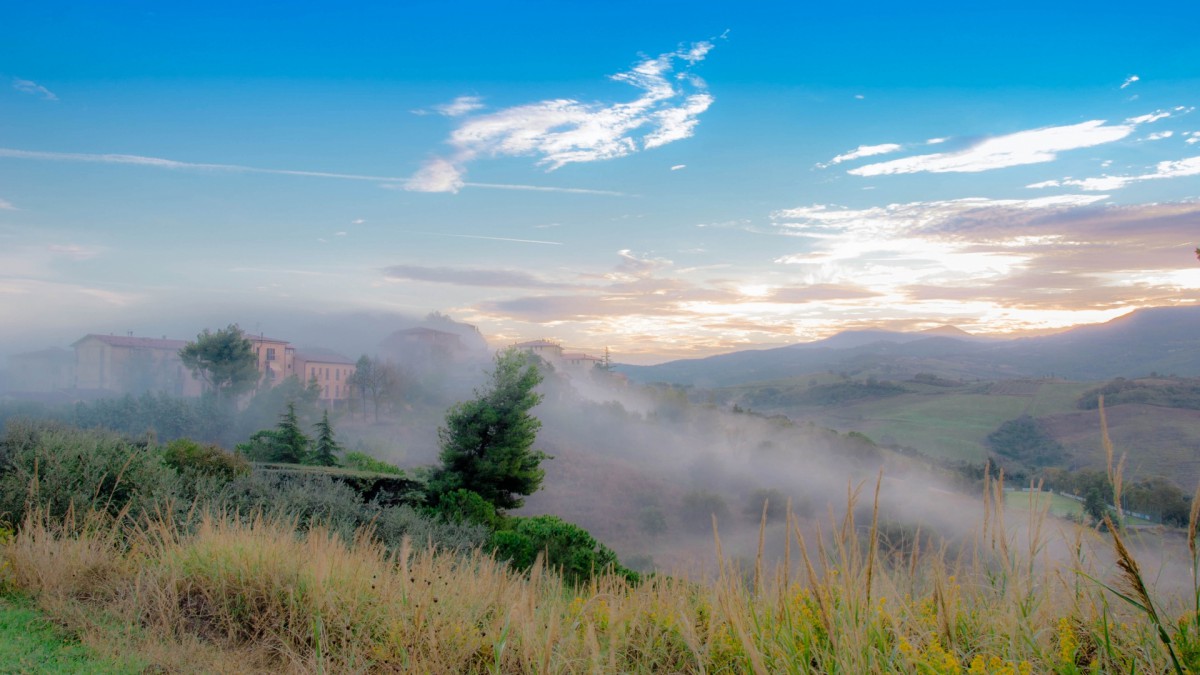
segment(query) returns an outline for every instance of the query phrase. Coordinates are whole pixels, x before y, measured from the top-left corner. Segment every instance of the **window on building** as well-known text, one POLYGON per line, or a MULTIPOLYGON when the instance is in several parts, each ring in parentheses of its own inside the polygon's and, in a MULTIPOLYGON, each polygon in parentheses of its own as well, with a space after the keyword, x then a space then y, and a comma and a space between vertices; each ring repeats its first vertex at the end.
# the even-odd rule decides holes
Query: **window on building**
POLYGON ((341 369, 336 369, 335 372, 335 379, 339 381, 340 381, 341 377, 341 369))
POLYGON ((275 348, 267 348, 266 353, 266 361, 272 361, 276 360, 276 352, 275 348))

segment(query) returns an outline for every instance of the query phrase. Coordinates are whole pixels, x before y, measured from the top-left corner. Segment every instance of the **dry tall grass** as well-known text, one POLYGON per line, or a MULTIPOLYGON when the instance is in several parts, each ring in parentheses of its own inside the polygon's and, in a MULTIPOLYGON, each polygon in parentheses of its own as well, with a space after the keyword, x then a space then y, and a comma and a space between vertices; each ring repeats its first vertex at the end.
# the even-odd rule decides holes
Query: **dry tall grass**
POLYGON ((234 520, 208 514, 186 534, 162 519, 130 529, 102 514, 59 521, 34 512, 1 550, 13 585, 36 598, 40 606, 99 645, 138 653, 167 672, 464 672, 521 673, 628 672, 755 673, 991 673, 1164 672, 1175 666, 1159 635, 1166 631, 1185 666, 1197 667, 1200 604, 1159 598, 1155 617, 1119 601, 1079 572, 1101 580, 1131 573, 1097 563, 1104 541, 1093 531, 1065 523, 1060 537, 1032 498, 1027 522, 1005 525, 1001 481, 988 480, 986 526, 952 558, 946 549, 884 554, 875 542, 878 501, 869 524, 854 522, 854 490, 844 516, 818 525, 789 516, 786 562, 769 571, 760 556, 752 569, 742 570, 723 560, 719 577, 701 584, 662 575, 633 586, 616 577, 601 577, 585 588, 571 589, 540 566, 518 575, 485 554, 456 555, 406 548, 390 555, 363 532, 350 542, 319 528, 298 535, 293 523, 279 519, 234 520), (1073 551, 1067 558, 1053 559, 1051 543, 1073 551))

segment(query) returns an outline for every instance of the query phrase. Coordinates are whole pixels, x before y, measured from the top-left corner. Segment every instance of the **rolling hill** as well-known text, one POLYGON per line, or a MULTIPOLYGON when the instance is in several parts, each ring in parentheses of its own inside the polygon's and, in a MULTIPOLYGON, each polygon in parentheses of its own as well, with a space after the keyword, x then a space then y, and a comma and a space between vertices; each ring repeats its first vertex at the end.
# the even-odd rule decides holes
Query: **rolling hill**
POLYGON ((658 382, 702 388, 711 388, 798 377, 830 372, 895 379, 926 373, 958 380, 992 380, 1051 376, 1073 380, 1092 381, 1157 373, 1200 376, 1200 306, 1144 308, 1102 324, 1082 326, 1054 335, 1007 340, 982 339, 953 329, 936 329, 932 332, 847 331, 822 340, 770 349, 741 351, 700 359, 680 360, 652 366, 617 366, 618 370, 637 382, 658 382))

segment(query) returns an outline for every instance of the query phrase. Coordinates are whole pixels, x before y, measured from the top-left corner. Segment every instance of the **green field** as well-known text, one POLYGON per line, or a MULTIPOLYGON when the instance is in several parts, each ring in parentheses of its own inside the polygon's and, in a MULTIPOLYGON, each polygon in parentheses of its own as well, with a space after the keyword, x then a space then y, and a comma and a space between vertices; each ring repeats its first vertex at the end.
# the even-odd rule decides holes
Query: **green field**
POLYGON ((72 640, 24 602, 0 594, 0 673, 91 674, 130 674, 143 672, 141 667, 98 658, 84 646, 72 640))
POLYGON ((913 393, 819 409, 809 408, 793 410, 791 414, 844 431, 858 431, 883 444, 910 447, 930 456, 947 459, 980 462, 986 457, 985 438, 1003 422, 1027 414, 1037 417, 1074 411, 1077 397, 1094 385, 1054 381, 1018 381, 989 386, 968 386, 941 389, 929 388, 930 393, 913 393))
POLYGON ((1006 491, 1006 508, 1028 511, 1032 505, 1040 509, 1046 507, 1047 501, 1049 505, 1049 513, 1054 516, 1063 517, 1082 516, 1082 503, 1058 494, 1043 492, 1017 491, 1006 491))

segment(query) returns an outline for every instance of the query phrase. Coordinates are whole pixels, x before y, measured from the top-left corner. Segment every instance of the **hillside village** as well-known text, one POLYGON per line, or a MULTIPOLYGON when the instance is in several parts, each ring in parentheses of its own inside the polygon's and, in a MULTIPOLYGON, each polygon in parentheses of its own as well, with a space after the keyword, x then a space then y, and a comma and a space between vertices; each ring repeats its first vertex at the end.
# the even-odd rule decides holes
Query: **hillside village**
MULTIPOLYGON (((197 397, 203 392, 203 384, 182 362, 179 351, 189 343, 185 340, 128 335, 92 334, 84 336, 70 345, 71 349, 51 348, 9 357, 8 396, 23 398, 68 398, 84 400, 116 395, 160 392, 179 397, 197 397)), ((271 386, 293 375, 305 382, 315 381, 320 387, 319 403, 327 407, 342 405, 350 396, 346 380, 354 373, 354 361, 342 355, 323 350, 300 351, 287 340, 259 335, 247 335, 257 356, 262 386, 271 386)))
MULTIPOLYGON (((72 343, 69 349, 55 347, 9 356, 6 381, 0 381, 0 392, 7 398, 52 401, 87 400, 128 394, 163 393, 178 397, 198 397, 203 391, 203 382, 183 364, 179 352, 188 344, 188 340, 134 336, 132 332, 122 335, 89 333, 72 343)), ((261 387, 271 387, 293 376, 306 383, 314 382, 320 387, 319 404, 330 409, 345 406, 354 394, 348 382, 355 371, 355 360, 331 350, 320 348, 300 349, 287 339, 247 334, 258 360, 261 387)), ((398 363, 427 366, 434 362, 461 361, 472 352, 457 333, 420 326, 394 331, 379 343, 380 357, 398 363)), ((512 347, 538 357, 564 373, 581 373, 607 364, 607 356, 599 357, 579 351, 568 351, 558 342, 541 339, 517 343, 512 347)))

